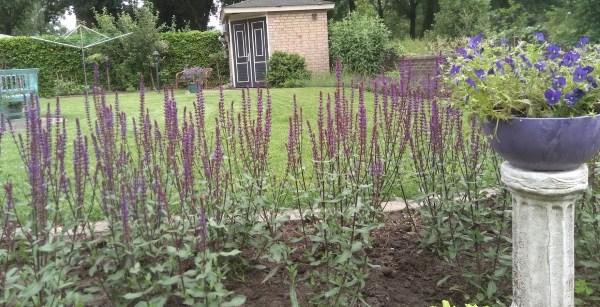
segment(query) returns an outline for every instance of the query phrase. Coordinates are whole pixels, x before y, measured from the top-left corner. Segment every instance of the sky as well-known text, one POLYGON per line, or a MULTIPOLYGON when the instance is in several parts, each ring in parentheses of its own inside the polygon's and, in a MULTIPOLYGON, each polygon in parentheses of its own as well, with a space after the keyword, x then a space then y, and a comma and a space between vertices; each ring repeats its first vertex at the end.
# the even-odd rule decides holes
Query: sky
MULTIPOLYGON (((76 18, 75 14, 68 14, 68 9, 64 14, 61 19, 61 25, 65 26, 66 28, 70 30, 75 28, 76 26, 76 18)), ((211 14, 208 25, 210 27, 214 27, 219 30, 220 30, 220 24, 218 16, 218 12, 216 16, 211 14)), ((141 4, 143 4, 143 1, 140 1, 141 4)))

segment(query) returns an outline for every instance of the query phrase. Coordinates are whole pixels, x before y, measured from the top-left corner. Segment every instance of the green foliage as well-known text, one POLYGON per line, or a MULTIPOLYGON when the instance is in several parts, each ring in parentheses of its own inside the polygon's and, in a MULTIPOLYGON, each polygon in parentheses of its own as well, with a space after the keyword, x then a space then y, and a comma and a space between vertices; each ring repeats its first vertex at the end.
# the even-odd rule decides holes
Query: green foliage
POLYGON ((175 80, 175 74, 182 71, 185 66, 198 66, 204 68, 211 67, 213 70, 209 82, 218 83, 220 78, 225 84, 229 77, 229 72, 228 57, 226 57, 221 44, 218 39, 221 34, 219 31, 207 31, 203 32, 197 31, 190 31, 186 32, 168 32, 161 35, 170 47, 164 55, 161 64, 161 79, 173 84, 175 80), (213 54, 221 54, 218 56, 213 56, 213 54))
POLYGON ((330 63, 336 63, 336 59, 341 59, 347 69, 352 73, 363 75, 372 75, 377 73, 382 66, 390 34, 388 29, 380 19, 375 17, 363 16, 354 13, 349 15, 341 21, 330 23, 329 29, 330 49, 330 63))
POLYGON ((548 32, 550 38, 558 43, 573 47, 578 41, 581 36, 588 36, 591 43, 600 43, 600 20, 596 17, 600 15, 600 9, 598 5, 592 1, 586 0, 579 0, 575 1, 567 1, 567 4, 553 7, 546 12, 546 21, 544 25, 548 32))
POLYGON ((142 7, 133 9, 133 14, 121 13, 116 17, 109 14, 107 10, 103 10, 102 13, 97 13, 95 17, 98 23, 99 32, 115 35, 127 33, 132 33, 125 37, 100 46, 99 49, 112 58, 114 69, 118 74, 111 77, 112 83, 121 88, 139 83, 138 77, 140 74, 148 76, 154 71, 154 60, 151 55, 155 50, 164 55, 168 48, 168 44, 163 41, 160 32, 163 27, 158 24, 158 16, 153 11, 151 6, 146 5, 142 7))
POLYGON ((297 87, 301 85, 301 81, 309 78, 310 74, 306 69, 305 59, 298 54, 292 53, 287 53, 279 51, 274 51, 270 57, 268 63, 269 68, 266 75, 266 79, 270 86, 275 87, 297 87))
MULTIPOLYGON (((499 40, 508 39, 510 44, 515 45, 521 40, 532 41, 536 41, 533 33, 540 32, 544 32, 541 21, 540 23, 533 22, 538 19, 539 12, 533 12, 527 9, 530 4, 515 0, 508 0, 508 6, 499 8, 492 16, 493 32, 495 32, 494 36, 499 40)), ((556 41, 554 37, 552 41, 556 41)))
POLYGON ((575 292, 578 303, 582 305, 594 306, 600 304, 600 210, 597 204, 600 197, 600 156, 596 156, 594 160, 588 164, 590 170, 589 187, 584 196, 575 213, 575 243, 576 263, 578 275, 575 284, 575 292))
POLYGON ((433 29, 433 34, 449 37, 459 37, 472 36, 487 31, 490 27, 490 0, 440 0, 440 11, 435 16, 435 21, 433 29))
POLYGON ((83 72, 81 60, 81 54, 77 49, 40 41, 27 37, 17 37, 8 39, 0 39, 0 62, 3 62, 7 68, 40 68, 38 78, 39 94, 42 96, 51 96, 55 94, 54 87, 57 76, 68 76, 80 84, 83 84, 83 72))

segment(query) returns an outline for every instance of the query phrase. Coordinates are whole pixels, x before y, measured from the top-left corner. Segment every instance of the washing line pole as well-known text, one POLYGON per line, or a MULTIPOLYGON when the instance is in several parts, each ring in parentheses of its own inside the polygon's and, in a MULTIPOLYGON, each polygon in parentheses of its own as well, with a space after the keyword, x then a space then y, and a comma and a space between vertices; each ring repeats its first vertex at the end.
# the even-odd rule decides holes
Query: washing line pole
POLYGON ((88 84, 87 79, 87 71, 85 55, 85 49, 111 41, 131 34, 131 32, 111 37, 88 28, 83 25, 78 25, 75 29, 71 30, 61 37, 56 37, 62 39, 71 37, 71 35, 75 35, 79 34, 79 43, 70 43, 67 41, 62 42, 55 40, 51 40, 40 37, 31 37, 34 39, 46 42, 60 45, 80 49, 81 51, 84 74, 85 90, 87 94, 87 88, 88 84), (86 45, 84 39, 84 35, 83 31, 91 32, 91 33, 95 34, 100 37, 93 42, 86 45))
POLYGON ((80 35, 80 45, 82 56, 82 60, 84 76, 84 90, 86 95, 88 86, 87 79, 86 63, 85 56, 85 49, 83 45, 84 44, 83 39, 83 33, 80 26, 79 28, 78 26, 78 31, 80 35))

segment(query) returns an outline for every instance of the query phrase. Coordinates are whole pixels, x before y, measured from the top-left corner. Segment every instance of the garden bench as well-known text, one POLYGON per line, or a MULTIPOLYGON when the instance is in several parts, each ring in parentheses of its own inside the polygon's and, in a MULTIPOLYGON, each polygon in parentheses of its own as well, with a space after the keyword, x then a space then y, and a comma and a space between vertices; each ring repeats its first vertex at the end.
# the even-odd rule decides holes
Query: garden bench
POLYGON ((31 93, 38 97, 38 68, 32 68, 30 69, 16 69, 0 70, 0 113, 3 113, 6 118, 20 118, 22 111, 22 104, 25 100, 29 102, 31 98, 31 93))

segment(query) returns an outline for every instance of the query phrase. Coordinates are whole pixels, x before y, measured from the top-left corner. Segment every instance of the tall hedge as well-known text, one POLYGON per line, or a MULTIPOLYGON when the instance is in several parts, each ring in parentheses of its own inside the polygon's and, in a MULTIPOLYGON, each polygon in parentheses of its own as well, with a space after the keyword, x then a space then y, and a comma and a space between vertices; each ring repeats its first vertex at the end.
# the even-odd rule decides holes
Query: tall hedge
POLYGON ((169 82, 173 82, 176 73, 182 71, 186 65, 191 66, 209 67, 214 68, 211 77, 211 81, 217 82, 219 78, 216 65, 218 60, 218 70, 222 78, 224 83, 228 83, 229 71, 228 58, 225 53, 217 59, 211 55, 222 51, 222 46, 218 39, 221 34, 219 31, 208 31, 202 32, 198 31, 180 32, 181 33, 171 32, 163 33, 162 37, 169 45, 167 54, 165 55, 161 64, 162 68, 161 78, 169 82))
MULTIPOLYGON (((39 87, 40 95, 46 97, 55 95, 55 80, 60 79, 73 82, 79 85, 84 85, 81 54, 79 49, 40 41, 27 37, 16 37, 12 38, 0 39, 0 69, 7 68, 40 68, 39 79, 39 87)), ((175 74, 183 69, 184 65, 207 67, 213 67, 212 82, 216 83, 219 77, 217 72, 218 70, 223 78, 223 82, 228 82, 229 71, 228 58, 211 56, 211 54, 222 52, 222 46, 218 39, 220 32, 216 31, 191 31, 178 33, 172 32, 162 33, 162 38, 168 42, 168 51, 162 55, 162 60, 160 64, 161 84, 171 84, 174 80, 175 74), (220 69, 217 70, 217 61, 220 69)), ((133 84, 138 84, 139 77, 133 72, 120 72, 115 69, 110 69, 112 90, 125 90, 133 84)), ((116 55, 109 54, 111 61, 111 67, 117 67, 121 59, 116 55)), ((91 48, 86 50, 86 56, 98 52, 98 49, 91 48)), ((101 82, 105 82, 105 68, 101 67, 101 82)), ((88 66, 88 78, 91 79, 92 73, 92 65, 88 66)), ((154 73, 154 69, 149 66, 147 74, 154 73)), ((148 79, 147 85, 151 84, 148 79)), ((102 48, 106 50, 111 48, 102 48)))
POLYGON ((29 37, 16 37, 10 38, 0 39, 0 68, 40 68, 38 79, 39 92, 41 96, 50 96, 54 95, 54 83, 57 78, 78 80, 80 84, 83 84, 83 75, 81 54, 79 50, 74 48, 44 42, 33 39, 29 37))

